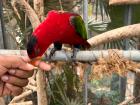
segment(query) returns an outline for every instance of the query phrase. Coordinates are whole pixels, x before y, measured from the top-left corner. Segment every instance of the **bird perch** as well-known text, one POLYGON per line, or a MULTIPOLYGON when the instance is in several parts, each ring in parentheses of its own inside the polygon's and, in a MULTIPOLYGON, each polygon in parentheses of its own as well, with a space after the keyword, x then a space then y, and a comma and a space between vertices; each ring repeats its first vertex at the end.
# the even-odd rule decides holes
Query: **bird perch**
MULTIPOLYGON (((97 51, 93 50, 95 51, 81 51, 77 52, 76 57, 75 61, 76 59, 76 61, 91 62, 96 61, 99 57, 103 56, 101 57, 105 57, 109 56, 109 50, 103 50, 97 51)), ((135 61, 139 62, 140 60, 140 51, 138 50, 125 50, 127 51, 121 50, 112 50, 115 52, 125 58, 135 61)), ((42 58, 45 59, 46 61, 50 60, 48 61, 72 61, 72 57, 71 59, 72 53, 68 52, 66 52, 62 50, 63 51, 56 51, 56 52, 52 58, 50 59, 42 58)), ((0 53, 2 55, 20 55, 27 56, 26 50, 2 50, 1 48, 0 53)))

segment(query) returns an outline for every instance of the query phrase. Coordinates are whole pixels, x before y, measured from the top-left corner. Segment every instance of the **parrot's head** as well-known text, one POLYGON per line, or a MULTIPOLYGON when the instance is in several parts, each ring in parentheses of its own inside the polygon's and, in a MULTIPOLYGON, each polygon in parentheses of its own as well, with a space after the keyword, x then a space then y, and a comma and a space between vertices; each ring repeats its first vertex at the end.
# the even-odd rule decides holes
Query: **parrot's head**
POLYGON ((27 53, 30 59, 31 57, 31 59, 41 56, 43 52, 40 50, 38 41, 36 36, 32 35, 27 44, 27 53))

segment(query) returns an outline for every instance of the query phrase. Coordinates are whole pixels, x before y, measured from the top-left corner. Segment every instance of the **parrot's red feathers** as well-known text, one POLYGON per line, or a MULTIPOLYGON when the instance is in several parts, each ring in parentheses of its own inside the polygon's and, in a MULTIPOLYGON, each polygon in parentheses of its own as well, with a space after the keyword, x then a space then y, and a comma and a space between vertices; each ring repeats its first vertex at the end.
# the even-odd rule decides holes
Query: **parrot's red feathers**
POLYGON ((90 45, 86 40, 79 36, 75 29, 75 28, 70 22, 70 17, 73 16, 78 16, 78 14, 67 12, 61 12, 53 10, 49 12, 48 13, 46 19, 37 27, 33 33, 32 37, 31 38, 28 43, 27 48, 27 52, 29 56, 31 59, 40 56, 42 56, 46 50, 49 46, 51 44, 56 42, 73 45, 82 45, 84 47, 89 48, 90 46, 90 45))

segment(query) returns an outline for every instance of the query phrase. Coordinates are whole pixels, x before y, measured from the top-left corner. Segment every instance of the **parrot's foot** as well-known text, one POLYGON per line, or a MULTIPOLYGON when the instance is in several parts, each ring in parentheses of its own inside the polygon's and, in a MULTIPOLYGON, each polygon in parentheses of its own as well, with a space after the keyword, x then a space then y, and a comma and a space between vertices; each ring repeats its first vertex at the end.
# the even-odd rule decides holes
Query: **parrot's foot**
POLYGON ((57 50, 54 48, 52 48, 49 55, 49 59, 51 59, 51 58, 57 50))
POLYGON ((81 51, 77 48, 74 48, 73 51, 73 55, 71 57, 72 61, 76 61, 76 55, 78 51, 81 51))

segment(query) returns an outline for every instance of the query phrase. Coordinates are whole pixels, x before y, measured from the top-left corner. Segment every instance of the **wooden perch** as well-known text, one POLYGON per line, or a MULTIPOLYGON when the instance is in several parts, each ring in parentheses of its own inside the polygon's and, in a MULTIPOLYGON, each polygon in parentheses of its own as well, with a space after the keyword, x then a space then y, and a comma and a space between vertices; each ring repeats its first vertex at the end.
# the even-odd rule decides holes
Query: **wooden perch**
POLYGON ((109 5, 125 5, 123 4, 128 5, 129 5, 132 4, 130 5, 135 4, 140 4, 140 0, 109 0, 109 5))
MULTIPOLYGON (((96 50, 92 51, 81 51, 77 52, 76 57, 76 59, 74 60, 79 61, 89 62, 96 61, 99 57, 103 56, 101 57, 105 57, 109 56, 109 51, 111 50, 101 50, 99 51, 96 50)), ((127 51, 123 50, 112 50, 114 51, 123 57, 134 61, 140 62, 140 51, 138 50, 125 50, 127 51)), ((49 61, 72 61, 71 57, 72 53, 63 51, 56 51, 56 53, 54 55, 49 61)), ((26 50, 2 50, 1 48, 0 53, 2 55, 22 55, 26 56, 25 55, 27 56, 26 50)), ((44 58, 42 59, 46 60, 48 59, 44 58)))
POLYGON ((140 37, 140 24, 134 24, 132 25, 126 26, 111 30, 112 31, 108 31, 98 35, 89 39, 88 38, 88 42, 92 45, 91 46, 95 47, 101 44, 108 43, 106 42, 111 42, 117 40, 128 38, 135 37, 140 37))

